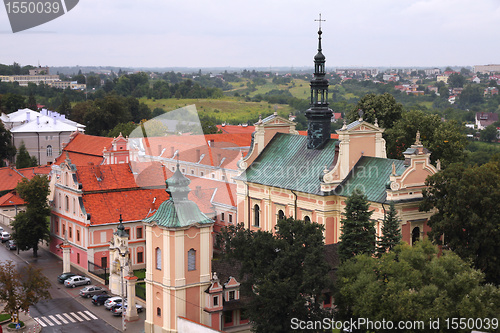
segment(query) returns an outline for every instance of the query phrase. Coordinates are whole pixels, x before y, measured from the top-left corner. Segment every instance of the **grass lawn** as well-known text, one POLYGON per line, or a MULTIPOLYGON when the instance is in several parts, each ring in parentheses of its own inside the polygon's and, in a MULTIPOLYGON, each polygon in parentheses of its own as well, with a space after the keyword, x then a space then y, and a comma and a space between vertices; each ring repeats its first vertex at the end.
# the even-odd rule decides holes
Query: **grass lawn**
POLYGON ((144 279, 145 278, 145 274, 146 270, 145 269, 141 269, 139 270, 134 270, 134 275, 140 280, 144 279))
MULTIPOLYGON (((265 101, 257 102, 245 102, 243 98, 224 97, 220 99, 160 99, 156 100, 143 98, 139 98, 140 102, 144 102, 151 109, 160 108, 166 111, 171 111, 189 105, 195 105, 199 115, 206 115, 217 118, 221 122, 226 122, 232 124, 237 124, 246 122, 250 119, 257 119, 260 113, 265 117, 273 112, 275 105, 271 105, 265 101)), ((289 113, 294 110, 288 105, 276 105, 278 113, 282 116, 287 117, 289 113)))
POLYGON ((1 313, 0 316, 0 322, 3 322, 10 319, 11 317, 11 315, 7 313, 1 313))

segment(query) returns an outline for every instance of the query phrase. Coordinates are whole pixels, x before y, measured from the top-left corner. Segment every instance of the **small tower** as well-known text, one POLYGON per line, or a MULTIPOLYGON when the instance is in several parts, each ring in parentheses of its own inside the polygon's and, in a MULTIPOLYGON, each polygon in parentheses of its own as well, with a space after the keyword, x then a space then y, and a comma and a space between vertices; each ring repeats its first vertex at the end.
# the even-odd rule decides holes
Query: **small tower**
POLYGON ((171 178, 166 180, 168 194, 170 198, 161 204, 155 214, 143 220, 146 233, 146 241, 148 245, 146 261, 146 292, 147 308, 145 326, 145 332, 177 332, 177 318, 181 316, 193 321, 210 326, 210 315, 204 311, 206 295, 205 290, 211 285, 211 264, 213 244, 212 234, 214 221, 203 214, 195 203, 188 199, 190 180, 181 173, 177 164, 177 169, 171 178))
POLYGON ((325 57, 322 52, 321 39, 322 34, 321 27, 321 14, 319 20, 320 24, 318 34, 318 51, 314 58, 315 69, 313 78, 310 84, 311 90, 310 107, 305 113, 305 115, 308 120, 308 126, 307 135, 308 139, 307 144, 307 149, 321 149, 325 142, 330 139, 331 127, 331 119, 333 114, 332 110, 328 107, 328 92, 329 82, 325 77, 326 73, 325 68, 325 57))

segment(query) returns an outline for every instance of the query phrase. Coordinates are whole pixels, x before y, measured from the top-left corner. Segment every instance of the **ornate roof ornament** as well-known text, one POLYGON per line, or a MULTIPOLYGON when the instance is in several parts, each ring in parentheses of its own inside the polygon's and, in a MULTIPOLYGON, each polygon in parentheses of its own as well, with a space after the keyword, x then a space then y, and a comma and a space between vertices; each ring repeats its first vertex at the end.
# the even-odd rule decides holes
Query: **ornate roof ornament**
POLYGON ((362 109, 360 109, 358 110, 359 120, 358 118, 359 122, 361 122, 363 121, 363 115, 364 113, 362 109))
POLYGON ((415 145, 419 145, 419 146, 423 144, 421 143, 420 138, 420 133, 417 129, 416 138, 415 145))

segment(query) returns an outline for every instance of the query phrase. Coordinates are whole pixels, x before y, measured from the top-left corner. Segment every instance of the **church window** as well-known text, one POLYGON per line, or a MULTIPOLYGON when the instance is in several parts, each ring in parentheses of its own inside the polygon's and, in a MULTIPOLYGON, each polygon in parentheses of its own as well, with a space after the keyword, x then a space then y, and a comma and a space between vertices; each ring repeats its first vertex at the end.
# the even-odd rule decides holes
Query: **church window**
POLYGON ((72 238, 72 227, 69 227, 69 238, 72 238))
POLYGON ((80 241, 80 232, 81 231, 77 230, 77 241, 80 241))
POLYGON ((420 240, 420 229, 419 227, 415 227, 412 231, 412 245, 416 243, 416 242, 420 240))
POLYGON ((159 307, 157 307, 157 316, 160 317, 161 317, 161 308, 159 307))
POLYGON ((260 209, 258 205, 254 205, 254 226, 260 227, 260 209))
POLYGON ((309 216, 305 216, 304 221, 310 223, 311 221, 310 217, 309 216))
POLYGON ((69 197, 67 196, 65 196, 65 210, 68 211, 69 211, 69 197))
POLYGON ((223 316, 224 314, 224 323, 227 324, 231 324, 233 321, 233 311, 229 310, 231 311, 224 311, 223 316))
POLYGON ((279 210, 278 213, 278 220, 282 220, 285 219, 285 215, 283 211, 284 210, 279 210))
POLYGON ((224 221, 225 217, 225 214, 223 213, 221 213, 221 221, 224 221))
MULTIPOLYGON (((156 269, 161 270, 161 265, 162 267, 161 263, 162 259, 161 258, 161 250, 158 246, 156 249, 156 269)), ((161 311, 159 315, 161 316, 161 311)))
POLYGON ((230 214, 228 216, 229 220, 229 224, 230 223, 234 222, 232 220, 232 214, 230 214))
POLYGON ((143 238, 143 231, 142 227, 137 227, 136 231, 137 237, 137 239, 143 238))
POLYGON ((73 214, 77 213, 76 212, 76 202, 74 197, 72 201, 73 203, 73 214))
POLYGON ((194 249, 190 249, 188 252, 188 271, 191 271, 196 270, 196 252, 194 249))
POLYGON ((48 145, 46 149, 46 152, 47 156, 50 156, 48 157, 52 156, 52 146, 50 145, 48 145))
POLYGON ((204 176, 204 172, 202 170, 200 173, 201 178, 202 177, 204 176))

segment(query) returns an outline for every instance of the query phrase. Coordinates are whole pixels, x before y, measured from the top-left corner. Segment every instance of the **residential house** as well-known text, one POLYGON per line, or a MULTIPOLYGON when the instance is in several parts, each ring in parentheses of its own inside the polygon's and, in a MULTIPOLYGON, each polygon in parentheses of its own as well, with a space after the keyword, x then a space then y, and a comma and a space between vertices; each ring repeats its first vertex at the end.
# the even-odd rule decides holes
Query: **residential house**
POLYGON ((477 112, 475 116, 475 121, 476 127, 478 130, 482 130, 486 128, 488 126, 498 121, 498 114, 494 113, 481 112, 477 112))

